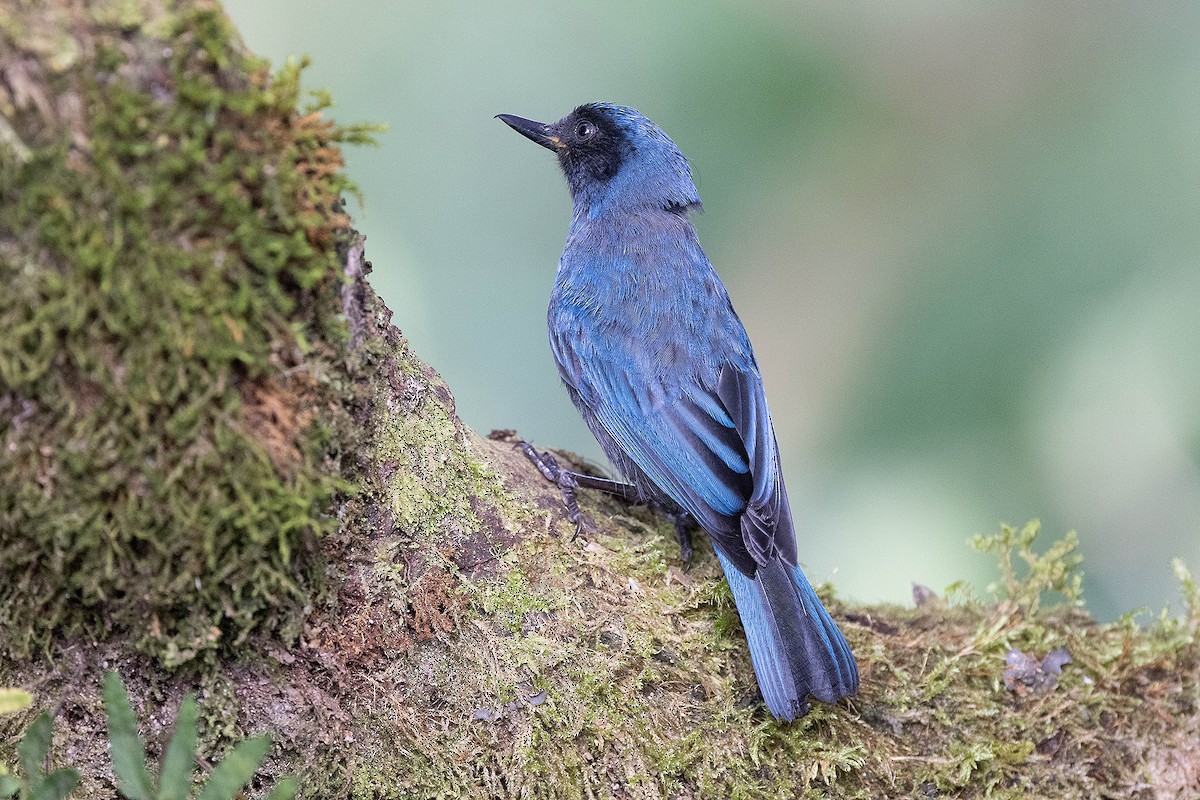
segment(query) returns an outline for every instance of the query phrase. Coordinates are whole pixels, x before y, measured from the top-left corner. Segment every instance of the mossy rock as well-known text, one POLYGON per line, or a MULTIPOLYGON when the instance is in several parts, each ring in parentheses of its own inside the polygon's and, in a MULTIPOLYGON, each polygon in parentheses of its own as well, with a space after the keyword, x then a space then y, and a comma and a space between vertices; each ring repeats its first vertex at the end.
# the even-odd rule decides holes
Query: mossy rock
POLYGON ((347 183, 336 143, 362 135, 322 119, 319 104, 302 108, 297 64, 275 73, 238 47, 227 20, 217 7, 205 3, 156 15, 133 4, 22 4, 0 17, 5 80, 0 96, 10 147, 0 146, 0 443, 0 629, 0 654, 23 655, 45 650, 55 635, 96 637, 136 630, 137 644, 172 665, 242 641, 252 632, 267 631, 294 640, 304 614, 325 583, 319 540, 333 528, 333 502, 341 482, 337 384, 345 380, 336 360, 345 340, 340 310, 341 265, 334 246, 349 219, 335 211, 347 183))

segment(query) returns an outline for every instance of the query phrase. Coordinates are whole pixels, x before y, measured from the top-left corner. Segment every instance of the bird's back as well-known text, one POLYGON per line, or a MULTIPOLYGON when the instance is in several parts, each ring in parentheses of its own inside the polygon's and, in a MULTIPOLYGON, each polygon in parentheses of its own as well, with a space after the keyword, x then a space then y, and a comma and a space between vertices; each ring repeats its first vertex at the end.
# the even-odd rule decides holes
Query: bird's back
MULTIPOLYGON (((754 491, 754 470, 745 446, 718 394, 722 374, 745 374, 761 386, 749 341, 724 287, 701 249, 687 216, 659 210, 602 219, 575 226, 563 254, 548 313, 551 344, 562 377, 574 401, 614 465, 648 495, 668 498, 691 513, 735 562, 749 567, 750 559, 740 538, 739 519, 754 491)), ((770 426, 764 403, 762 407, 768 434, 770 426)), ((773 434, 765 449, 774 449, 773 434)))
POLYGON ((663 211, 646 211, 574 226, 561 259, 548 310, 550 341, 560 374, 574 402, 613 465, 647 497, 674 502, 674 498, 640 469, 600 420, 601 416, 617 417, 632 425, 641 425, 646 417, 677 401, 689 389, 714 387, 722 363, 730 359, 743 363, 752 360, 744 329, 729 305, 728 295, 700 247, 687 216, 663 211))
MULTIPOLYGON (((657 390, 676 394, 688 383, 699 382, 714 386, 719 369, 727 362, 746 369, 753 366, 753 358, 745 331, 731 305, 727 292, 699 245, 694 229, 686 215, 659 210, 648 210, 595 221, 574 228, 563 254, 547 314, 552 337, 567 334, 612 367, 650 385, 646 400, 658 404, 664 400, 657 390)), ((562 377, 570 381, 571 371, 562 377)))

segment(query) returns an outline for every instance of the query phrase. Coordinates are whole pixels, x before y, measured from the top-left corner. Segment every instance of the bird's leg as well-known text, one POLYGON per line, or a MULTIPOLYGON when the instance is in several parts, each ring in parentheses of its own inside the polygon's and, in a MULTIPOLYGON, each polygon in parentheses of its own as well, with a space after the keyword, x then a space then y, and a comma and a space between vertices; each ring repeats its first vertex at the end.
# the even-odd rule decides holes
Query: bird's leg
POLYGON ((640 503, 645 501, 634 485, 596 476, 568 471, 559 467, 555 458, 549 452, 539 453, 529 442, 521 441, 515 446, 534 464, 548 481, 558 484, 563 480, 562 475, 570 476, 576 488, 587 488, 605 492, 631 503, 640 503))
POLYGON ((681 550, 681 557, 685 570, 690 568, 692 556, 694 551, 691 541, 691 530, 694 521, 689 513, 683 510, 672 513, 668 512, 669 517, 673 523, 681 550))
POLYGON ((634 485, 605 478, 577 473, 571 473, 579 487, 597 490, 612 495, 632 504, 644 503, 644 499, 634 485))
MULTIPOLYGON (((613 480, 569 471, 560 467, 554 457, 548 452, 539 453, 529 442, 521 441, 516 446, 537 468, 546 479, 560 487, 567 510, 567 519, 576 524, 576 537, 582 533, 583 517, 578 505, 576 492, 577 488, 587 488, 605 492, 633 504, 647 503, 647 499, 634 485, 613 480)), ((694 550, 691 541, 691 531, 694 521, 688 512, 678 508, 674 509, 654 501, 649 501, 651 506, 667 515, 674 525, 685 569, 689 567, 694 550)))
POLYGON ((561 468, 554 457, 549 452, 539 453, 529 442, 521 441, 516 446, 536 467, 547 480, 557 485, 561 490, 563 502, 567 511, 567 519, 576 526, 575 537, 581 536, 583 528, 583 516, 577 502, 577 490, 582 484, 579 479, 586 477, 561 468))

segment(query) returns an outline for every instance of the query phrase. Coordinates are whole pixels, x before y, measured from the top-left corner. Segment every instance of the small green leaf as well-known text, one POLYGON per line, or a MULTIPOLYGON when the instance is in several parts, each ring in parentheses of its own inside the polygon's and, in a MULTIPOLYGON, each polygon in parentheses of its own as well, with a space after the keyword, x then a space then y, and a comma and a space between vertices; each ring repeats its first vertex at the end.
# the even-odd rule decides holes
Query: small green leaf
POLYGON ((29 728, 17 748, 19 760, 27 782, 32 785, 42 778, 44 771, 44 766, 51 741, 51 733, 52 721, 48 712, 43 711, 29 728))
POLYGON ((197 707, 194 695, 189 693, 181 703, 177 716, 173 734, 162 759, 157 800, 186 800, 191 785, 197 739, 197 707))
POLYGON ((298 790, 298 778, 294 775, 283 778, 275 787, 267 797, 266 800, 293 800, 298 790))
POLYGON ((21 710, 28 707, 32 702, 32 695, 28 692, 19 689, 9 688, 0 689, 0 714, 9 713, 21 710))
POLYGON ((270 738, 267 734, 245 740, 236 746, 214 770, 205 785, 198 800, 233 800, 238 792, 252 779, 258 767, 270 746, 270 738))
POLYGON ((146 767, 144 747, 138 734, 136 720, 125 688, 117 672, 110 671, 106 674, 103 695, 107 716, 110 751, 114 770, 119 780, 119 790, 130 800, 153 800, 153 784, 146 767))
POLYGON ((0 798, 6 798, 11 797, 17 793, 21 787, 21 782, 10 775, 0 775, 0 798))
POLYGON ((31 792, 31 800, 63 800, 76 786, 80 778, 79 774, 75 769, 63 768, 55 771, 43 779, 31 792))

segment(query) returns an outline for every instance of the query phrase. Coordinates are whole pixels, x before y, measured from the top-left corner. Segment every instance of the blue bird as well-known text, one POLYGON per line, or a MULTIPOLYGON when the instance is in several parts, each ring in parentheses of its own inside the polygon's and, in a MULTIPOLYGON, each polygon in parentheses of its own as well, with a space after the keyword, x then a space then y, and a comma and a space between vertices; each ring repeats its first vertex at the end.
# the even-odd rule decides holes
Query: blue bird
POLYGON ((526 447, 545 475, 561 485, 573 519, 580 520, 572 490, 582 484, 685 511, 709 534, 735 600, 747 636, 752 662, 763 697, 773 716, 789 721, 807 713, 809 695, 829 704, 856 692, 860 676, 850 647, 798 566, 797 542, 781 470, 777 444, 752 346, 722 283, 701 248, 688 213, 701 205, 687 159, 660 128, 634 109, 607 103, 582 105, 556 123, 546 124, 506 114, 497 117, 526 137, 556 153, 570 188, 574 209, 548 312, 551 349, 571 398, 608 457, 630 485, 570 473, 526 447))

